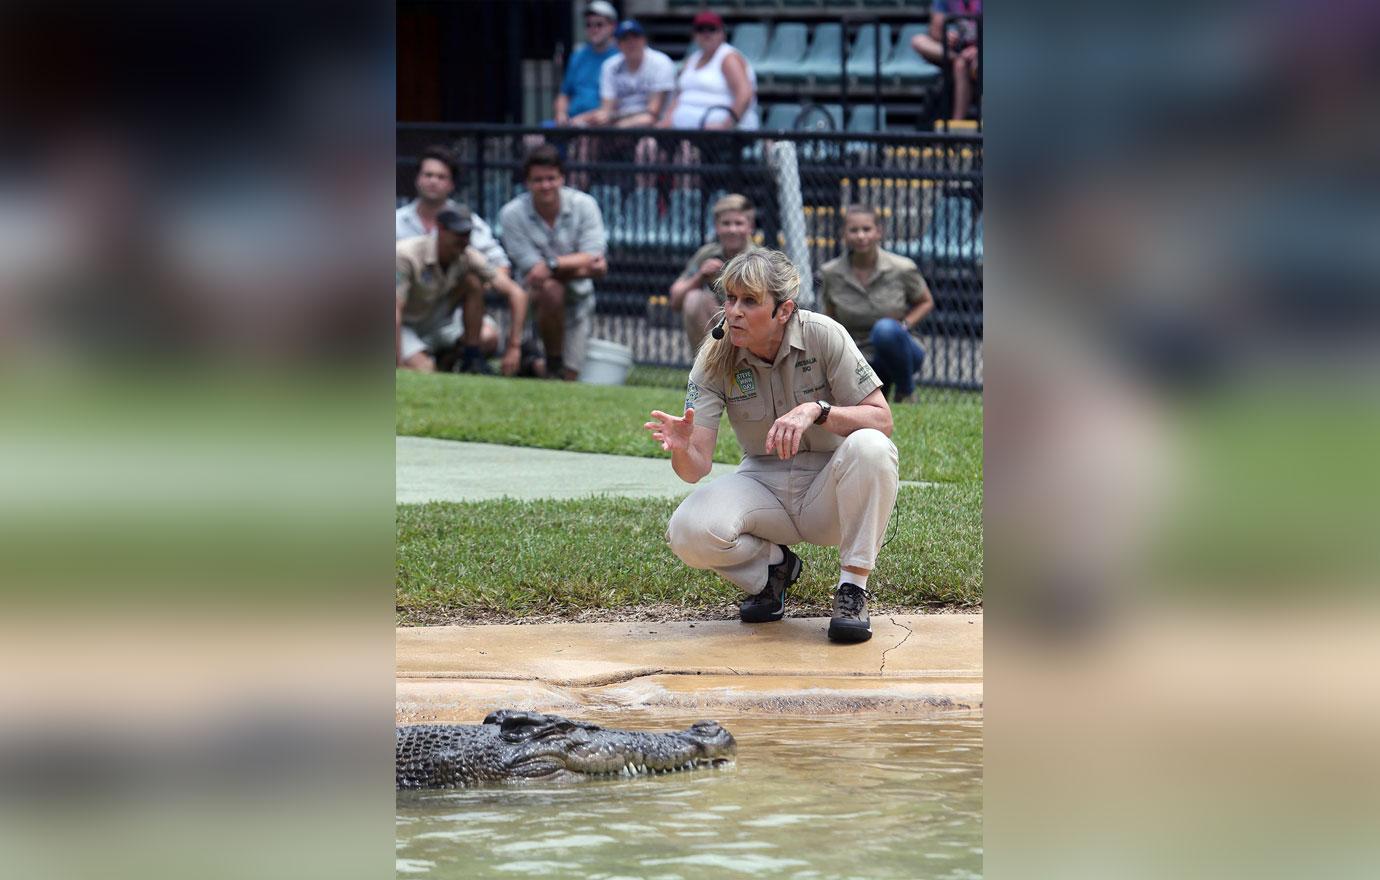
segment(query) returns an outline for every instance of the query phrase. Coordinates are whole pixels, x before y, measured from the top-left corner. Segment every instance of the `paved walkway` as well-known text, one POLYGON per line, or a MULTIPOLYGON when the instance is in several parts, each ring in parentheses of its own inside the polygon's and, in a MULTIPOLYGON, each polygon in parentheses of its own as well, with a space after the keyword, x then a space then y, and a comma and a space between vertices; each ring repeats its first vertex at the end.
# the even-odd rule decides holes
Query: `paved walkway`
MULTIPOLYGON (((414 437, 398 436, 395 447, 396 501, 400 503, 486 500, 505 497, 524 499, 547 498, 572 498, 604 494, 632 497, 681 497, 693 488, 679 479, 665 459, 548 450, 414 437)), ((716 464, 702 483, 736 470, 736 465, 716 464)), ((928 485, 903 480, 905 486, 928 485)))
MULTIPOLYGON (((485 500, 507 496, 522 499, 545 498, 572 498, 604 493, 632 497, 673 497, 686 494, 693 488, 678 478, 666 460, 649 458, 525 448, 414 437, 396 437, 396 499, 398 503, 485 500)), ((707 480, 735 470, 733 465, 716 464, 707 480)))
POLYGON ((858 645, 836 645, 826 640, 827 618, 789 618, 779 623, 748 625, 733 621, 659 622, 397 628, 396 634, 396 712, 399 722, 476 722, 491 710, 504 707, 560 712, 642 710, 665 715, 698 711, 813 714, 870 711, 915 715, 981 712, 982 700, 982 615, 969 614, 874 616, 872 640, 858 645))

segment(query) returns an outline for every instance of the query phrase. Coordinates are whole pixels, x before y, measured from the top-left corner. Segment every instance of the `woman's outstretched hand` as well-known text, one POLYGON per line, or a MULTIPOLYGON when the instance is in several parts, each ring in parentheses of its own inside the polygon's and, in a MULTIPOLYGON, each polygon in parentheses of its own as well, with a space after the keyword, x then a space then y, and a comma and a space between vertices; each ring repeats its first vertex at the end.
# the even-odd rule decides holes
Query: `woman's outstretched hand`
POLYGON ((694 426, 694 408, 686 408, 683 417, 676 417, 658 410, 651 413, 652 421, 644 423, 644 427, 651 432, 653 438, 661 443, 663 449, 670 451, 688 449, 694 426))

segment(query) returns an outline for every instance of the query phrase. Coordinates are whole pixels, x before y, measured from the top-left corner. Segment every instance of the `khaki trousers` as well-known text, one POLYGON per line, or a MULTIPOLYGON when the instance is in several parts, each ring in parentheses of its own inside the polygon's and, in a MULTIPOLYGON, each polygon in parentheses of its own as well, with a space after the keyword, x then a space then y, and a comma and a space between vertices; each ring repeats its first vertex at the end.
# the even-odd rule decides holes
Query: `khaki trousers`
POLYGON ((896 501, 899 484, 897 448, 884 433, 870 428, 851 433, 834 452, 804 452, 784 461, 772 456, 747 457, 736 472, 716 479, 693 491, 675 511, 668 526, 667 540, 674 553, 691 568, 711 569, 749 594, 760 593, 766 583, 772 544, 792 545, 801 541, 840 548, 840 565, 873 569, 896 501))

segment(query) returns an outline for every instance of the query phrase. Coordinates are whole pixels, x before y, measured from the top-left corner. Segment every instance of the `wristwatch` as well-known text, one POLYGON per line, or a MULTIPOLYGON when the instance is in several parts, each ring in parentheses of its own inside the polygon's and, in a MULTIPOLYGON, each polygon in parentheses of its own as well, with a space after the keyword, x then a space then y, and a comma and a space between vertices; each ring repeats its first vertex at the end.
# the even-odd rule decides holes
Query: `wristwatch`
POLYGON ((554 257, 548 257, 545 262, 547 267, 553 274, 559 270, 559 258, 552 256, 554 257))
POLYGON ((821 412, 813 424, 824 424, 828 418, 832 407, 827 401, 819 400, 815 402, 821 407, 821 412))

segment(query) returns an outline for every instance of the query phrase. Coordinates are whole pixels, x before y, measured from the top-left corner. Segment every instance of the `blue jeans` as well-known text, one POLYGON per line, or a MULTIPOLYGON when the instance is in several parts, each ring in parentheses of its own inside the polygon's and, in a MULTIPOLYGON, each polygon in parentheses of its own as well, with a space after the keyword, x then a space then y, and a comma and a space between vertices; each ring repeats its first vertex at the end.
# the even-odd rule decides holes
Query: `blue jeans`
POLYGON ((883 385, 883 391, 886 395, 894 384, 897 399, 915 391, 915 375, 920 371, 925 355, 924 349, 899 320, 884 317, 874 324, 870 333, 870 340, 874 353, 870 361, 883 385))

